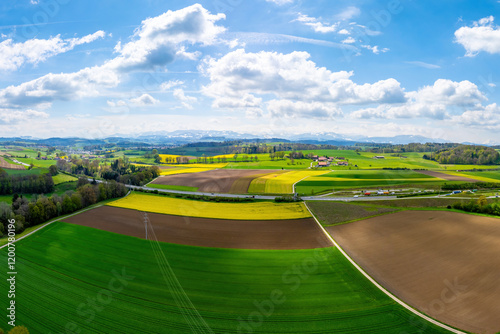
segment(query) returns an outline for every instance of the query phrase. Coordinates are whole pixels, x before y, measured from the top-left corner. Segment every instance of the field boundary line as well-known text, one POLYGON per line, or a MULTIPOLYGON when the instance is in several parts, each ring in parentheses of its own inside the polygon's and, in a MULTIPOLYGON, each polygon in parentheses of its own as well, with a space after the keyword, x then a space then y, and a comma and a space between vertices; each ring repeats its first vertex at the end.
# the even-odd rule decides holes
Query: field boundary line
MULTIPOLYGON (((106 205, 104 204, 100 204, 95 206, 85 208, 85 209, 80 210, 68 215, 60 217, 58 217, 43 224, 43 225, 27 234, 15 240, 14 242, 10 243, 9 242, 4 245, 0 246, 0 249, 6 247, 10 244, 15 243, 20 240, 21 240, 50 225, 54 223, 55 222, 62 220, 84 212, 90 210, 106 205)), ((131 192, 130 189, 129 191, 123 198, 127 197, 131 192)))
POLYGON ((292 186, 292 193, 295 194, 295 188, 296 184, 309 177, 313 175, 308 175, 303 178, 295 182, 292 186))
POLYGON ((424 314, 413 308, 395 296, 383 287, 378 283, 361 268, 339 245, 319 222, 316 217, 309 208, 306 202, 304 200, 304 204, 320 228, 335 246, 352 265, 372 283, 380 290, 404 308, 425 320, 429 321, 431 323, 449 331, 453 333, 460 334, 467 334, 467 333, 456 329, 451 327, 432 318, 424 314))

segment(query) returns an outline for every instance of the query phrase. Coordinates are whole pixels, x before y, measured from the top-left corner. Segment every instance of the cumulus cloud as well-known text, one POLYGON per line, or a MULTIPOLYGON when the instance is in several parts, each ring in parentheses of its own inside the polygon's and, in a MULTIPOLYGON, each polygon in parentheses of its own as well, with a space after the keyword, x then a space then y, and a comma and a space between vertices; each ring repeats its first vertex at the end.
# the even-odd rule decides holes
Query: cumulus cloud
POLYGON ((59 54, 67 52, 71 50, 76 46, 92 42, 100 38, 106 37, 104 31, 99 31, 80 38, 62 39, 59 35, 46 39, 31 39, 21 43, 15 43, 11 38, 0 42, 0 71, 14 71, 18 69, 26 63, 35 65, 59 54))
POLYGON ((465 106, 475 105, 487 99, 475 84, 467 80, 456 82, 446 79, 439 79, 431 86, 425 86, 415 92, 408 93, 409 98, 417 102, 430 103, 437 103, 446 105, 465 106))
POLYGON ((291 117, 293 118, 298 117, 329 118, 342 115, 341 111, 337 105, 333 103, 311 102, 307 102, 299 101, 295 102, 288 100, 272 100, 267 103, 267 109, 270 113, 272 117, 291 117))
POLYGON ((416 91, 408 92, 406 94, 407 101, 403 104, 392 104, 394 105, 382 104, 373 108, 366 108, 355 111, 350 114, 352 118, 359 119, 379 118, 384 119, 407 118, 427 118, 440 120, 452 118, 450 111, 459 108, 465 108, 473 106, 479 106, 486 98, 476 85, 468 81, 455 82, 447 79, 438 79, 433 85, 425 86, 416 91))
MULTIPOLYGON (((123 74, 136 70, 149 70, 159 67, 163 67, 178 57, 199 57, 199 52, 189 52, 188 47, 194 44, 207 45, 218 43, 217 36, 226 29, 214 23, 224 18, 224 14, 212 15, 200 5, 196 4, 177 11, 169 11, 159 16, 144 20, 133 36, 132 41, 123 45, 119 42, 114 50, 118 55, 102 65, 83 69, 77 72, 71 73, 49 74, 34 80, 0 90, 0 104, 9 107, 35 107, 42 103, 49 104, 57 100, 70 100, 85 97, 99 96, 102 89, 116 87, 123 79, 123 74)), ((88 42, 94 38, 99 38, 100 32, 80 39, 66 40, 67 45, 72 46, 88 42)))
POLYGON ((209 45, 216 43, 218 35, 225 31, 224 27, 216 25, 215 22, 225 18, 224 14, 213 15, 200 5, 196 4, 176 11, 169 11, 159 16, 144 20, 133 36, 134 40, 124 45, 120 45, 116 50, 120 55, 110 61, 106 65, 119 71, 150 70, 167 65, 177 57, 182 57, 194 60, 200 56, 200 52, 188 52, 186 46, 194 44, 209 45))
POLYGON ((185 93, 183 89, 179 88, 175 89, 174 90, 173 95, 175 99, 179 100, 184 108, 191 109, 193 109, 192 103, 196 103, 197 102, 197 98, 192 96, 185 95, 185 93))
POLYGON ((462 114, 457 116, 453 116, 453 121, 460 124, 470 126, 474 126, 491 129, 500 129, 500 106, 495 103, 483 107, 482 106, 472 110, 468 110, 462 114))
POLYGON ((30 119, 45 119, 49 117, 47 113, 31 109, 23 110, 16 110, 6 109, 0 108, 0 124, 12 124, 16 123, 30 119))
POLYGON ((294 52, 287 54, 271 52, 248 53, 240 49, 229 53, 219 59, 208 58, 200 68, 203 74, 210 78, 211 83, 201 89, 203 94, 214 98, 213 107, 236 108, 259 107, 262 101, 262 96, 271 96, 280 102, 274 102, 268 105, 273 111, 272 115, 290 115, 284 109, 294 110, 303 115, 308 112, 314 116, 321 115, 339 115, 333 105, 381 103, 396 103, 405 101, 404 91, 397 80, 393 79, 382 80, 372 84, 368 83, 361 85, 354 83, 350 78, 354 73, 345 71, 333 72, 323 67, 318 67, 313 61, 309 60, 310 56, 307 52, 294 52), (319 104, 324 104, 323 108, 319 108, 319 104))
POLYGON ((130 102, 135 105, 138 106, 144 106, 153 105, 159 103, 159 101, 148 94, 142 94, 142 95, 136 98, 134 98, 130 99, 130 102))
POLYGON ((483 18, 476 22, 475 21, 471 27, 468 26, 462 27, 455 31, 455 40, 465 48, 466 52, 465 56, 472 57, 481 52, 486 52, 492 54, 500 54, 500 27, 494 24, 494 16, 488 16, 490 17, 483 18))

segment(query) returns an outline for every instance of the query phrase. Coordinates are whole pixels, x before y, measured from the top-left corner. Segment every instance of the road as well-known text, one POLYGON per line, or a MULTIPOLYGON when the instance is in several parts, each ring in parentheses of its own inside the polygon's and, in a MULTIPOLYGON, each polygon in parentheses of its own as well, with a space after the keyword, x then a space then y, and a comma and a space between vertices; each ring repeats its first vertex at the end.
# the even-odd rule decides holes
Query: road
MULTIPOLYGON (((151 188, 146 186, 140 186, 126 185, 126 187, 132 190, 139 190, 152 191, 156 190, 159 192, 178 194, 194 195, 216 197, 245 198, 253 198, 263 200, 273 200, 277 197, 281 197, 283 195, 262 195, 240 194, 232 194, 199 192, 185 191, 166 189, 151 188)), ((396 196, 382 196, 378 195, 372 196, 348 197, 324 197, 321 195, 316 196, 302 196, 301 199, 304 200, 327 201, 342 201, 346 202, 353 201, 366 201, 389 200, 401 200, 407 198, 399 198, 396 196)), ((443 195, 432 195, 426 196, 410 197, 413 198, 447 198, 443 195)), ((473 197, 459 197, 465 199, 478 199, 473 197)), ((103 180, 96 180, 99 184, 103 180)), ((495 198, 495 196, 491 196, 487 198, 495 198)), ((458 197, 450 197, 454 199, 458 197)), ((92 182, 92 179, 88 180, 92 182)))

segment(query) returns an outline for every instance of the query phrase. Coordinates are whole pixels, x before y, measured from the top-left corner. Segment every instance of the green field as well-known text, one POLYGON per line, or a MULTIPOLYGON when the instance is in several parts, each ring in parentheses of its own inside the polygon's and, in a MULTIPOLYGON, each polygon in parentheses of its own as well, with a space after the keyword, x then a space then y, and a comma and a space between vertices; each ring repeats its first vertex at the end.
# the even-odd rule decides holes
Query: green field
MULTIPOLYGON (((43 195, 49 197, 54 194, 61 195, 62 195, 67 191, 73 190, 74 191, 76 190, 77 182, 75 181, 71 181, 55 185, 54 190, 53 192, 43 195)), ((0 198, 0 202, 7 202, 8 204, 12 204, 12 199, 13 195, 1 195, 0 198)), ((36 195, 30 194, 22 194, 22 196, 30 200, 33 196, 37 196, 36 195)))
MULTIPOLYGON (((417 318, 381 292, 368 281, 334 248, 311 250, 272 251, 205 248, 153 242, 66 223, 56 223, 17 243, 16 250, 17 261, 16 302, 16 325, 26 325, 31 333, 76 333, 217 333, 384 333, 446 333, 448 332, 417 318)), ((6 263, 7 252, 5 248, 0 251, 0 262, 6 263)), ((0 290, 8 291, 7 280, 0 280, 0 290)), ((0 328, 7 329, 6 317, 1 317, 0 328)), ((3 306, 8 302, 6 293, 0 297, 3 306)))
POLYGON ((23 162, 28 164, 32 164, 37 167, 43 167, 47 168, 51 166, 52 165, 56 165, 57 161, 53 160, 38 160, 34 158, 16 158, 18 161, 23 162))
POLYGON ((77 178, 73 176, 61 173, 57 174, 58 175, 53 176, 53 180, 55 185, 67 182, 76 181, 77 181, 77 178))
POLYGON ((497 171, 492 171, 472 172, 460 172, 460 174, 462 174, 466 176, 475 177, 486 178, 496 180, 500 180, 500 170, 495 170, 497 171))
POLYGON ((342 189, 381 188, 389 188, 393 186, 400 186, 404 185, 413 186, 419 185, 432 186, 438 186, 447 182, 436 178, 413 171, 403 170, 355 170, 347 171, 336 171, 318 176, 312 176, 296 184, 296 192, 300 194, 315 194, 323 192, 342 189))
POLYGON ((4 169, 7 173, 9 175, 35 175, 44 174, 48 172, 48 169, 42 168, 33 168, 31 169, 20 170, 8 169, 4 169))
POLYGON ((161 189, 173 190, 186 191, 190 191, 194 192, 198 190, 198 188, 197 187, 183 186, 169 185, 155 184, 151 183, 146 186, 150 188, 161 189))
POLYGON ((371 204, 367 205, 356 203, 331 202, 329 201, 307 201, 308 206, 321 224, 325 226, 330 226, 367 218, 389 213, 401 210, 396 208, 392 208, 371 204))

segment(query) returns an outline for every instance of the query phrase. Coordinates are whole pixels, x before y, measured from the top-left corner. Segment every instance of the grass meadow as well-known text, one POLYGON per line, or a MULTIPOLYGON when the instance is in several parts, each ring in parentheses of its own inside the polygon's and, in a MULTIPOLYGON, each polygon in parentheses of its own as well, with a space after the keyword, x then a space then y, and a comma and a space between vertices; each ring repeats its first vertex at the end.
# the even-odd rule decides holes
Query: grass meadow
MULTIPOLYGON (((17 264, 16 299, 16 324, 26 326, 31 333, 145 333, 270 333, 306 334, 321 333, 368 333, 372 334, 421 333, 446 333, 446 331, 417 318, 378 290, 364 277, 334 248, 276 251, 206 248, 160 243, 64 223, 54 223, 18 243, 16 247, 17 264)), ((0 251, 0 262, 7 263, 7 252, 5 248, 0 251)), ((8 291, 8 281, 0 279, 0 290, 8 291)), ((7 317, 1 317, 0 328, 7 329, 7 317)), ((0 296, 1 304, 7 304, 7 293, 0 296)))

